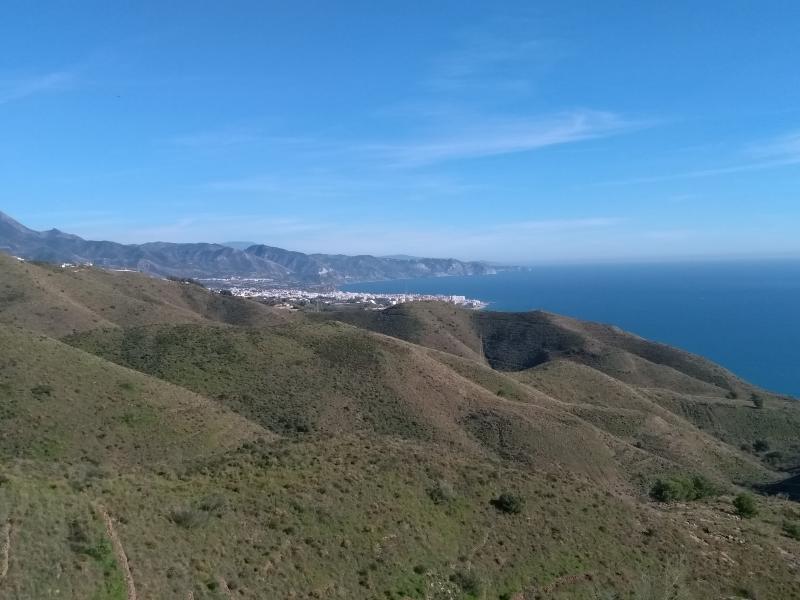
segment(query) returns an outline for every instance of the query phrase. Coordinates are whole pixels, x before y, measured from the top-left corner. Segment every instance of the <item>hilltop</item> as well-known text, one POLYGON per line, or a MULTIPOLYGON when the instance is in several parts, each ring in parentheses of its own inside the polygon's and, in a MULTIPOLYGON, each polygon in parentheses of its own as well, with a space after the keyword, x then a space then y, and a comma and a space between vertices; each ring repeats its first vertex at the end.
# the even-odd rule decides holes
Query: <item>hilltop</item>
POLYGON ((191 278, 256 278, 268 280, 276 285, 333 285, 348 282, 438 276, 492 274, 498 269, 484 263, 434 258, 384 258, 366 255, 355 256, 301 253, 264 245, 241 247, 240 243, 228 244, 155 242, 140 244, 122 244, 109 241, 91 241, 56 229, 37 231, 28 228, 0 211, 0 250, 28 260, 56 263, 92 264, 113 269, 130 269, 155 275, 191 278))
POLYGON ((446 599, 798 597, 800 507, 780 497, 757 496, 758 515, 740 519, 731 501, 736 494, 786 482, 799 460, 800 409, 795 401, 763 391, 706 359, 602 325, 544 313, 473 312, 442 303, 415 303, 378 311, 287 312, 245 299, 215 294, 197 285, 93 268, 35 264, 0 255, 0 558, 0 596, 23 599, 59 598, 331 598, 446 599), (660 480, 674 486, 693 480, 693 495, 658 503, 649 496, 660 480))

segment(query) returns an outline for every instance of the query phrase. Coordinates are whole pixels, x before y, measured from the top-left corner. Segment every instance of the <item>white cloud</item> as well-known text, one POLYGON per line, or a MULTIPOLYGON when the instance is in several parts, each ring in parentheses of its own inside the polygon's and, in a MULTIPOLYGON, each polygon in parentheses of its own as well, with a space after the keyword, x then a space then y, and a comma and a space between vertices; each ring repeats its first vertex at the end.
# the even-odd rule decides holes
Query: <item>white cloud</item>
POLYGON ((593 186, 620 186, 632 184, 653 183, 685 179, 692 179, 771 169, 796 165, 800 164, 800 132, 793 132, 769 140, 748 146, 744 151, 751 159, 750 161, 732 165, 703 169, 699 169, 661 175, 630 178, 600 182, 593 186))
POLYGON ((791 163, 800 162, 800 131, 793 131, 764 142, 754 145, 750 148, 750 152, 756 156, 773 160, 783 160, 791 163))
POLYGON ((526 152, 548 147, 614 135, 639 127, 644 124, 627 120, 614 113, 598 111, 583 110, 563 113, 542 118, 477 118, 472 122, 451 133, 410 142, 370 146, 374 152, 399 166, 413 167, 453 160, 475 158, 526 152))
POLYGON ((18 79, 10 79, 0 80, 0 104, 3 104, 23 99, 37 94, 65 89, 74 83, 75 79, 75 74, 70 71, 55 71, 33 77, 18 79))

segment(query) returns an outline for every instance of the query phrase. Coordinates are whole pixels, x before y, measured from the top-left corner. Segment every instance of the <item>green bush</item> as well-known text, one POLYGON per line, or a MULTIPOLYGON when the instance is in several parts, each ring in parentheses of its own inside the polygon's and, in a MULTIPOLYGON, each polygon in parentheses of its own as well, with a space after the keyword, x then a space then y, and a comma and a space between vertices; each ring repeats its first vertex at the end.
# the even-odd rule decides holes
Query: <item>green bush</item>
POLYGON ((755 499, 751 494, 745 493, 740 493, 734 499, 733 504, 738 515, 745 518, 751 518, 758 514, 757 504, 755 499))
POLYGON ((447 480, 438 480, 432 487, 427 490, 427 492, 432 501, 437 505, 444 504, 453 500, 456 498, 456 493, 452 485, 447 480))
POLYGON ((796 523, 786 521, 783 525, 783 530, 785 534, 789 537, 800 541, 800 526, 796 523))
POLYGON ((479 576, 473 571, 458 571, 450 577, 451 581, 458 585, 465 594, 475 597, 479 597, 481 595, 483 588, 482 582, 479 576))
POLYGON ((751 400, 755 408, 759 409, 763 408, 764 404, 764 398, 759 395, 755 393, 751 393, 751 400))
POLYGON ((757 452, 763 452, 768 451, 770 447, 768 442, 763 439, 759 439, 754 441, 753 445, 753 449, 757 452))
POLYGON ((53 390, 52 386, 45 384, 38 384, 30 389, 31 393, 38 398, 40 398, 43 396, 49 396, 52 394, 53 390))
POLYGON ((692 501, 708 497, 719 495, 719 489, 712 483, 702 476, 695 476, 691 478, 683 477, 676 477, 660 479, 655 482, 650 491, 650 497, 659 502, 692 501))
POLYGON ((771 451, 764 455, 764 460, 768 463, 773 466, 777 465, 782 460, 783 456, 782 452, 776 451, 771 451))
POLYGON ((692 483, 694 495, 692 499, 696 500, 708 497, 713 497, 719 495, 721 491, 716 485, 704 477, 699 475, 692 477, 692 483))
POLYGON ((169 519, 178 526, 189 529, 204 525, 208 521, 209 515, 207 512, 201 510, 190 508, 175 509, 169 513, 169 519))
POLYGON ((524 504, 524 499, 517 495, 508 493, 504 493, 491 501, 491 504, 498 510, 503 513, 516 514, 520 513, 522 511, 524 504))

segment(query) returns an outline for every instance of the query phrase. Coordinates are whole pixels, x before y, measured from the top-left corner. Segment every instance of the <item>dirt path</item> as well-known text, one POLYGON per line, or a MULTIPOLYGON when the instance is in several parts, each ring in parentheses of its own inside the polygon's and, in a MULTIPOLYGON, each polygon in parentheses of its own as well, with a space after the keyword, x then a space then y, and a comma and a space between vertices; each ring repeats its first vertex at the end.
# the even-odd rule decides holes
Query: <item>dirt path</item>
POLYGON ((112 519, 104 507, 97 505, 96 509, 105 522, 106 530, 111 541, 114 553, 118 563, 123 572, 127 590, 127 600, 137 600, 137 595, 133 578, 125 551, 120 539, 115 531, 112 519))
POLYGON ((4 580, 7 575, 9 569, 10 561, 12 526, 10 521, 5 524, 3 529, 2 542, 3 540, 2 550, 0 553, 0 583, 4 580))

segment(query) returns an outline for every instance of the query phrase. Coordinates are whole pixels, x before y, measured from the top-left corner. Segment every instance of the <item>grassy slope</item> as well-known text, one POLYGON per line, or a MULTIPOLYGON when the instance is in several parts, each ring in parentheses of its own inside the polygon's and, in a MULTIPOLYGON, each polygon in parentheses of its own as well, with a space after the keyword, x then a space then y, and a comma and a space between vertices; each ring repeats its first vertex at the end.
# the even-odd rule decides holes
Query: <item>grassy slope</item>
MULTIPOLYGON (((209 298, 192 308, 180 284, 156 282, 166 301, 142 323, 129 310, 107 323, 84 322, 67 341, 104 358, 16 328, 0 328, 7 350, 0 354, 0 398, 10 420, 1 419, 0 526, 10 526, 9 572, 0 590, 14 598, 126 598, 122 568, 115 556, 99 511, 107 508, 127 554, 140 598, 331 598, 499 598, 503 593, 546 598, 664 597, 663 582, 675 581, 684 597, 790 598, 796 593, 799 543, 781 535, 783 520, 800 520, 800 511, 780 499, 760 499, 761 516, 745 522, 730 514, 730 498, 679 505, 655 505, 643 497, 637 483, 665 472, 708 472, 723 481, 739 468, 755 479, 764 470, 756 461, 708 436, 679 415, 672 402, 713 402, 743 415, 744 401, 724 399, 722 387, 623 349, 672 383, 714 388, 716 395, 700 396, 623 381, 584 364, 572 346, 559 347, 546 362, 523 371, 493 371, 479 353, 485 340, 469 312, 447 309, 421 320, 394 321, 393 334, 434 348, 428 348, 335 323, 319 324, 300 318, 276 326, 271 314, 249 306, 271 326, 259 326, 249 317, 235 320, 250 327, 224 325, 234 320, 218 308, 203 316, 209 298), (501 514, 489 502, 501 492, 515 492, 526 500, 520 515, 501 514), (187 310, 182 325, 153 324, 173 319, 175 305, 187 310)), ((544 340, 580 339, 584 349, 596 351, 608 343, 572 330, 551 332, 538 315, 519 340, 537 329, 544 340)), ((93 297, 117 275, 62 273, 66 283, 93 297)), ((123 305, 151 282, 131 274, 113 305, 123 305)), ((54 331, 51 319, 24 315, 38 329, 54 331)), ((771 397, 760 419, 785 407, 771 397)), ((398 308, 409 316, 425 307, 398 308)))
POLYGON ((288 315, 255 302, 212 294, 199 286, 172 282, 143 276, 137 273, 113 272, 92 268, 67 268, 22 262, 0 252, 0 324, 17 325, 55 337, 99 327, 128 326, 163 323, 220 322, 241 325, 264 326, 285 321, 288 315))
POLYGON ((189 391, 136 371, 121 367, 52 339, 17 328, 0 326, 0 391, 2 398, 0 409, 0 453, 7 459, 37 459, 67 463, 85 461, 120 468, 161 462, 175 464, 192 457, 201 457, 241 443, 263 432, 259 427, 212 402, 189 391))
POLYGON ((503 456, 528 464, 563 464, 607 479, 615 474, 610 459, 616 441, 557 407, 556 403, 540 394, 538 401, 515 402, 502 398, 430 357, 426 350, 338 323, 319 325, 295 323, 266 330, 241 329, 227 330, 204 326, 165 326, 114 331, 95 331, 70 337, 68 341, 88 351, 212 397, 271 430, 287 435, 312 431, 331 433, 360 432, 439 442, 462 451, 503 456))
MULTIPOLYGON (((775 437, 776 448, 784 455, 782 464, 800 460, 800 449, 791 440, 800 425, 800 408, 794 402, 751 386, 726 370, 703 358, 677 349, 647 341, 610 326, 584 322, 543 312, 519 313, 472 312, 434 303, 416 303, 389 309, 386 316, 373 312, 327 314, 324 318, 342 318, 365 327, 459 356, 466 356, 450 338, 457 337, 465 347, 481 349, 486 361, 494 368, 511 374, 517 379, 556 398, 587 405, 603 404, 609 411, 584 406, 582 416, 615 433, 634 430, 644 417, 665 416, 657 407, 666 409, 686 426, 686 421, 736 448, 749 446, 757 439, 775 437), (765 400, 765 408, 758 413, 753 412, 750 397, 754 392, 765 400), (626 414, 615 409, 633 409, 639 412, 626 414)), ((663 432, 655 432, 656 438, 663 438, 663 432)))
POLYGON ((9 574, 4 586, 19 598, 52 598, 54 589, 71 598, 122 598, 119 567, 111 557, 101 522, 92 507, 100 503, 113 515, 141 598, 185 598, 190 590, 197 599, 227 599, 226 587, 242 598, 495 598, 524 591, 527 598, 601 598, 613 590, 655 599, 664 581, 675 582, 681 597, 728 597, 746 590, 760 598, 791 598, 796 588, 792 567, 800 543, 780 536, 779 530, 786 508, 781 504, 765 503, 760 519, 744 522, 731 516, 726 501, 658 507, 604 491, 578 473, 510 468, 506 463, 442 453, 439 446, 391 439, 341 436, 258 443, 176 475, 148 472, 94 477, 89 485, 77 490, 56 473, 9 468, 0 491, 0 519, 11 516, 14 528, 9 574), (527 498, 521 514, 501 514, 489 501, 506 490, 527 498), (470 595, 450 577, 469 574, 480 592, 470 595), (448 498, 435 502, 429 490, 445 485, 448 498), (176 523, 175 514, 189 515, 176 523))

